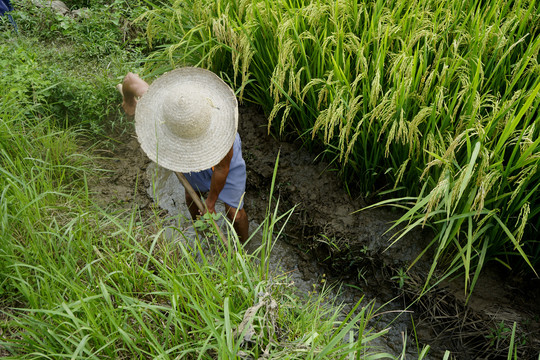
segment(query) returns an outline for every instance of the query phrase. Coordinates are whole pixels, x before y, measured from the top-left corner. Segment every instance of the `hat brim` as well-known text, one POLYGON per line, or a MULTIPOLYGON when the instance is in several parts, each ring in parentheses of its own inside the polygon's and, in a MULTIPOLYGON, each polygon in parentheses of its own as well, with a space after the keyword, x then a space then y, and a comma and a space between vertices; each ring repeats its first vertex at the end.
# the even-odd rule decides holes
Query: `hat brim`
POLYGON ((184 67, 165 73, 153 82, 137 104, 135 115, 135 127, 137 136, 143 150, 151 160, 170 170, 181 172, 195 172, 207 169, 219 163, 231 149, 236 135, 238 123, 238 105, 236 97, 231 88, 213 72, 204 69, 191 67, 184 67), (164 123, 162 112, 165 99, 169 98, 170 91, 191 90, 202 95, 201 101, 208 101, 211 105, 211 114, 208 129, 203 135, 193 139, 182 138, 172 133, 164 123))

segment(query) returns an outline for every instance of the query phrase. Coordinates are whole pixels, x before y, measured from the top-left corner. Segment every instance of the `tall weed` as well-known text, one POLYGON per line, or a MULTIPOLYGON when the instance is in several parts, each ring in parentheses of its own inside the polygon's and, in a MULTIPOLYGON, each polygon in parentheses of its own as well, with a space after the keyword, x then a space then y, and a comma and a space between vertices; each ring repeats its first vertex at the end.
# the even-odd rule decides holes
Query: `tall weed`
POLYGON ((0 129, 0 186, 3 190, 0 197, 1 220, 0 280, 2 335, 0 349, 6 358, 29 359, 41 357, 100 358, 219 358, 258 357, 268 354, 289 358, 312 358, 362 356, 379 358, 392 356, 377 351, 368 343, 384 334, 373 332, 368 323, 374 312, 371 305, 357 309, 340 323, 341 307, 322 303, 325 295, 307 301, 304 307, 297 307, 303 301, 294 295, 286 278, 269 274, 265 253, 274 229, 279 233, 274 219, 268 218, 262 248, 253 255, 246 254, 231 229, 227 246, 214 237, 201 234, 189 239, 180 229, 171 227, 168 236, 162 219, 138 214, 138 208, 127 214, 111 215, 93 204, 86 185, 90 172, 84 163, 86 159, 73 148, 74 134, 47 126, 46 121, 35 123, 26 118, 16 101, 2 98, 2 121, 0 129))

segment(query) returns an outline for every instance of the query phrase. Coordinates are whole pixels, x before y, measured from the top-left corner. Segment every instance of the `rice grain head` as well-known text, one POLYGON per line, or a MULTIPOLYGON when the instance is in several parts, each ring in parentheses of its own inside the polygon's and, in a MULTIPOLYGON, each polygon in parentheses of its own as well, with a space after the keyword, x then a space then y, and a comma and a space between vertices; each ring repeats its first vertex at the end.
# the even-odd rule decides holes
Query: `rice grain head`
POLYGON ((517 242, 520 243, 523 237, 524 233, 527 223, 530 212, 530 204, 527 202, 521 207, 520 212, 518 218, 516 222, 516 228, 515 237, 517 242))
POLYGON ((408 158, 401 164, 397 172, 396 177, 393 188, 396 189, 396 188, 401 182, 403 178, 405 172, 410 161, 410 158, 408 158))
POLYGON ((529 183, 530 185, 530 180, 537 172, 539 163, 537 162, 522 168, 519 173, 515 176, 509 178, 508 181, 513 189, 512 194, 507 204, 507 210, 511 207, 516 199, 521 199, 520 194, 529 183))
MULTIPOLYGON (((433 189, 428 195, 429 199, 425 209, 425 215, 422 227, 423 225, 424 227, 433 209, 439 206, 440 200, 447 197, 450 189, 450 183, 449 179, 450 175, 448 171, 444 171, 441 176, 437 184, 433 189)), ((449 209, 446 210, 449 211, 449 209)))
MULTIPOLYGON (((488 196, 492 190, 493 187, 501 178, 502 175, 499 169, 495 169, 484 175, 479 183, 476 195, 472 205, 471 206, 471 210, 477 212, 476 216, 479 216, 481 211, 484 209, 484 204, 485 200, 488 196)), ((492 196, 488 197, 491 198, 492 196)))

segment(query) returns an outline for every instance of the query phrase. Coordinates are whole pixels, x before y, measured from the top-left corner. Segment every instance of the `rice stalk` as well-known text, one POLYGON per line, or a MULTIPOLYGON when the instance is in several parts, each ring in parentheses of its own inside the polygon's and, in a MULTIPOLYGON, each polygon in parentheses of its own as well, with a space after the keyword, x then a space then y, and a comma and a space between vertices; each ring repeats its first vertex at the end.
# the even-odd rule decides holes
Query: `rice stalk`
MULTIPOLYGON (((435 2, 429 0, 360 3, 350 0, 332 2, 274 1, 211 2, 201 0, 184 3, 191 12, 189 21, 177 26, 178 34, 199 26, 207 27, 208 32, 182 38, 184 49, 198 49, 196 64, 209 65, 219 72, 234 74, 232 84, 241 87, 243 97, 260 104, 269 116, 268 130, 279 136, 299 138, 309 147, 311 143, 326 146, 323 153, 349 183, 357 185, 364 194, 372 194, 388 184, 401 191, 395 197, 417 197, 416 213, 408 213, 407 223, 437 228, 440 253, 436 261, 466 267, 469 276, 482 259, 506 262, 510 251, 527 262, 505 230, 523 240, 523 248, 535 255, 532 235, 540 220, 533 206, 525 221, 525 203, 533 204, 538 198, 532 191, 537 188, 538 136, 537 116, 539 109, 538 90, 540 30, 537 2, 499 0, 462 2, 451 0, 435 2), (218 30, 213 31, 209 19, 217 19, 232 39, 240 37, 245 40, 240 47, 227 42, 218 30), (426 202, 420 198, 420 189, 425 189, 426 202), (241 62, 243 67, 237 82, 241 62)), ((151 57, 157 59, 163 58, 166 51, 158 50, 151 57)), ((177 48, 172 59, 186 59, 177 48)), ((171 35, 168 41, 171 47, 178 37, 171 35)), ((165 39, 168 30, 161 27, 165 39)))

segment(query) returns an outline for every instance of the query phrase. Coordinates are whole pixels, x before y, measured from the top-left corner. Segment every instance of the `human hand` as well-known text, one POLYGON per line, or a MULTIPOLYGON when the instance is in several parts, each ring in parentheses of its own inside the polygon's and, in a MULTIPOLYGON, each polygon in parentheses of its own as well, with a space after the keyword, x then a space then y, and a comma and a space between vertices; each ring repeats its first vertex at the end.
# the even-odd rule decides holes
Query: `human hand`
POLYGON ((211 201, 207 198, 205 201, 205 207, 204 212, 199 211, 200 213, 200 215, 204 215, 206 213, 214 214, 216 213, 215 206, 215 202, 213 201, 211 201))

